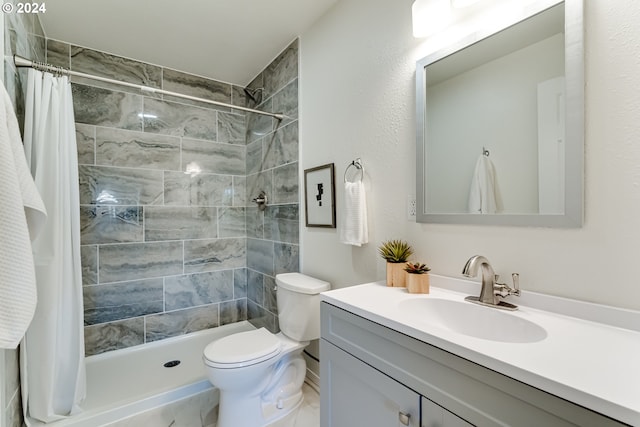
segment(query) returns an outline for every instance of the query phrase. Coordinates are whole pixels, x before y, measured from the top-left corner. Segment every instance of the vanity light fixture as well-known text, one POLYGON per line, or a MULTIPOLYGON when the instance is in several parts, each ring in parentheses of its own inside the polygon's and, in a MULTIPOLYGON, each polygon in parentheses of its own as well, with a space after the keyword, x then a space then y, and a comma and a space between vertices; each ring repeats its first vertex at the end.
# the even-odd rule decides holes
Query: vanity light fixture
POLYGON ((467 7, 472 5, 476 3, 481 0, 450 0, 451 6, 451 7, 456 8, 458 9, 467 7))
POLYGON ((415 0, 412 6, 412 13, 413 33, 414 37, 419 38, 427 37, 445 29, 452 22, 452 13, 450 0, 415 0))
POLYGON ((426 38, 437 35, 442 36, 448 33, 446 38, 453 40, 455 37, 475 31, 480 31, 485 28, 495 28, 505 22, 511 22, 516 17, 522 14, 525 9, 538 0, 415 0, 412 6, 413 35, 417 38, 426 38))

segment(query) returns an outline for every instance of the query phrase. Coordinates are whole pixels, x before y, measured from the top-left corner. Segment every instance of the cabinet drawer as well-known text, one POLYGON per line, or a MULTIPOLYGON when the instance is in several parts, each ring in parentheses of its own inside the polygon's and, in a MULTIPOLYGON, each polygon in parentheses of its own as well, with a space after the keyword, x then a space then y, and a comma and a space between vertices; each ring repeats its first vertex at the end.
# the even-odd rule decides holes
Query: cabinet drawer
POLYGON ((624 425, 604 416, 503 375, 433 346, 323 302, 321 310, 322 324, 322 338, 391 377, 453 413, 477 426, 505 426, 544 427, 577 425, 587 427, 599 427, 624 425))

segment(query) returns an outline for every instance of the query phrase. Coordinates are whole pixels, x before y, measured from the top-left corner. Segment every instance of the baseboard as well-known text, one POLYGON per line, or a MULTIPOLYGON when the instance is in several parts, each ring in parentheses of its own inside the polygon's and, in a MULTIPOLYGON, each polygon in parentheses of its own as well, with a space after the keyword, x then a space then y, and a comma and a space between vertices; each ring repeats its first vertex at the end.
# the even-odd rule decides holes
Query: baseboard
POLYGON ((320 379, 318 375, 314 372, 309 369, 307 369, 305 380, 305 382, 317 392, 320 393, 320 379))

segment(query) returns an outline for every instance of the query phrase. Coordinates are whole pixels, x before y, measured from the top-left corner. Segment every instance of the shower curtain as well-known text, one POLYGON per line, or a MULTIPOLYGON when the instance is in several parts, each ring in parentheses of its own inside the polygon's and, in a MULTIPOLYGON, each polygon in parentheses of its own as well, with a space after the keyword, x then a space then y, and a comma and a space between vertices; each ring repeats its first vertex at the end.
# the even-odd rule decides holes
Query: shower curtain
POLYGON ((24 414, 27 425, 33 419, 45 422, 51 422, 79 412, 79 405, 86 395, 86 383, 84 361, 83 313, 81 269, 78 172, 74 117, 70 84, 67 77, 55 77, 51 74, 29 69, 27 89, 24 138, 25 152, 29 166, 48 213, 47 224, 33 244, 38 300, 35 316, 21 345, 21 379, 24 414))

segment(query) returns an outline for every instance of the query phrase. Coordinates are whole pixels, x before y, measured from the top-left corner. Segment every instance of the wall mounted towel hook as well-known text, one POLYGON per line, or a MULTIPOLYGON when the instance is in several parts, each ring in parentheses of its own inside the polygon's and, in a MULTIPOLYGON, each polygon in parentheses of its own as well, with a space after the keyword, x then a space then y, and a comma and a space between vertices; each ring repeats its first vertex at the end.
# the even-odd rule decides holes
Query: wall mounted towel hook
POLYGON ((347 167, 344 174, 344 183, 348 182, 347 175, 347 173, 351 167, 355 167, 360 173, 360 180, 362 181, 364 177, 364 167, 362 163, 361 158, 356 158, 358 159, 353 160, 347 167))

